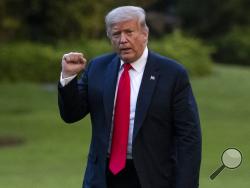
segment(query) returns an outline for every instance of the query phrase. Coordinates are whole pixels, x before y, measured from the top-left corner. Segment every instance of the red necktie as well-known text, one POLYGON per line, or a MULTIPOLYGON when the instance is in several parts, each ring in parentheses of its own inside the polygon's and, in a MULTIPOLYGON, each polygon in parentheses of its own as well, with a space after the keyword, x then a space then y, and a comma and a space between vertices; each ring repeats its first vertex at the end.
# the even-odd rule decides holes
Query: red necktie
POLYGON ((130 114, 130 81, 129 70, 132 66, 128 63, 127 63, 123 65, 124 69, 119 82, 116 99, 114 115, 113 126, 113 132, 111 148, 109 166, 110 171, 115 175, 121 171, 125 166, 126 162, 126 158, 128 139, 129 126, 130 114))

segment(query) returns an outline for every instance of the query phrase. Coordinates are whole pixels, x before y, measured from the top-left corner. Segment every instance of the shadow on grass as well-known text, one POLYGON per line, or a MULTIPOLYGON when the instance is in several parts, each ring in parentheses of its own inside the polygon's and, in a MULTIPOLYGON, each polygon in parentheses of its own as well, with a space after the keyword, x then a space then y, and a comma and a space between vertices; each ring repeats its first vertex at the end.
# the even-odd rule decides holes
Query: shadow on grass
POLYGON ((6 147, 13 147, 21 145, 25 143, 25 139, 21 138, 22 137, 10 136, 3 136, 1 137, 0 135, 0 149, 6 147))

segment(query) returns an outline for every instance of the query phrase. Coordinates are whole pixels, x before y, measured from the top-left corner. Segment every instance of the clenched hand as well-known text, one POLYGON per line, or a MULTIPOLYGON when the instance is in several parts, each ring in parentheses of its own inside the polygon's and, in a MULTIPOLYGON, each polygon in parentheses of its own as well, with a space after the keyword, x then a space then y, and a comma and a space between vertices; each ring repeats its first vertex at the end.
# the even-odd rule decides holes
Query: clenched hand
POLYGON ((65 78, 75 75, 79 73, 86 68, 87 61, 82 53, 75 52, 71 52, 63 55, 61 65, 62 63, 62 77, 65 78))

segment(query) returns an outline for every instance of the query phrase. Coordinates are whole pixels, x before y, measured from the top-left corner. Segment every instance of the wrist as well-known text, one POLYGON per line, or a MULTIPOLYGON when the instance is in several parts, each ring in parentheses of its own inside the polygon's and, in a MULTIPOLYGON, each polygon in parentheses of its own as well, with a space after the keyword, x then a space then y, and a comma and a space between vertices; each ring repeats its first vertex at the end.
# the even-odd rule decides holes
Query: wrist
POLYGON ((77 75, 75 74, 74 74, 70 73, 72 74, 65 72, 62 71, 61 75, 63 79, 71 77, 77 75))

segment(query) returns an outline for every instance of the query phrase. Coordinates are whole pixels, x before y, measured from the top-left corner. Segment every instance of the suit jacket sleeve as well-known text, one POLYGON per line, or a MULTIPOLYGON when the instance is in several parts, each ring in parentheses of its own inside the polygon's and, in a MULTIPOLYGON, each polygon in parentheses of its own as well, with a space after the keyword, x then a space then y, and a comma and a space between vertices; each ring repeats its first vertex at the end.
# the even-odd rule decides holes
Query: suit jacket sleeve
POLYGON ((77 77, 73 79, 70 83, 63 87, 59 82, 58 87, 58 103, 61 117, 65 122, 70 123, 76 122, 84 117, 88 114, 89 110, 88 99, 88 71, 90 67, 89 65, 84 72, 79 80, 77 80, 77 77))
POLYGON ((174 93, 174 99, 173 103, 174 113, 174 121, 176 138, 177 154, 176 184, 176 188, 199 188, 199 174, 201 158, 201 135, 199 117, 197 108, 195 100, 192 91, 188 76, 185 70, 183 70, 178 77, 174 93))

